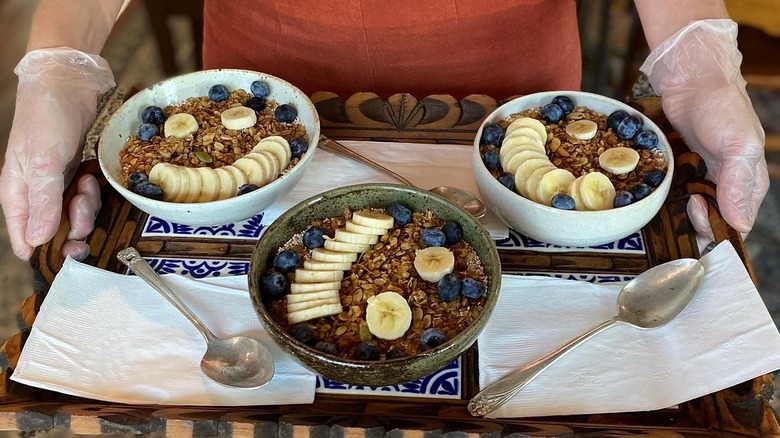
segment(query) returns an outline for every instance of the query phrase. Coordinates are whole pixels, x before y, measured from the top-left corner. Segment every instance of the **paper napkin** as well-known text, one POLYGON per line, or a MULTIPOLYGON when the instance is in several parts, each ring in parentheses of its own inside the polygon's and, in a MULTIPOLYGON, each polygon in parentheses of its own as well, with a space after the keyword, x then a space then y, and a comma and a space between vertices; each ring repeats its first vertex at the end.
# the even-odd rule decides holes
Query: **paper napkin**
POLYGON ((199 368, 200 360, 206 349, 206 342, 196 328, 164 298, 138 277, 112 273, 67 258, 42 305, 11 379, 21 383, 72 395, 128 404, 203 405, 225 406, 312 403, 315 391, 315 375, 301 366, 274 344, 258 319, 248 294, 246 276, 225 277, 196 280, 177 275, 163 275, 166 282, 218 337, 244 335, 258 339, 268 347, 274 360, 276 372, 270 383, 258 389, 238 389, 225 387, 209 380, 199 368))
MULTIPOLYGON (((701 260, 706 268, 706 276, 693 300, 676 319, 664 326, 653 329, 639 329, 623 323, 612 327, 588 340, 551 365, 490 417, 517 417, 655 410, 667 407, 732 386, 780 368, 780 334, 731 243, 723 242, 701 260)), ((594 326, 617 315, 617 298, 621 285, 599 285, 573 280, 505 275, 502 280, 502 289, 494 312, 479 339, 479 375, 482 388, 514 369, 551 351, 594 326)))

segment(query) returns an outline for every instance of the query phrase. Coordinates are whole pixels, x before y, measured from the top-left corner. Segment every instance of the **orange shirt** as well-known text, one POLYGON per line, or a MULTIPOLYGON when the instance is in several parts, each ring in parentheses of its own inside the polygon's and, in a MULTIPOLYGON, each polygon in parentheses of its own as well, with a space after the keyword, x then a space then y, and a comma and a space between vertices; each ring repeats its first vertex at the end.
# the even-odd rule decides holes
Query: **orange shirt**
POLYGON ((204 68, 245 68, 265 72, 288 80, 308 94, 318 91, 331 91, 346 97, 358 91, 372 91, 384 98, 395 93, 408 92, 420 98, 432 94, 450 94, 459 99, 473 93, 484 94, 500 99, 513 95, 548 90, 579 90, 581 77, 581 57, 574 0, 285 0, 206 0, 204 11, 204 68))

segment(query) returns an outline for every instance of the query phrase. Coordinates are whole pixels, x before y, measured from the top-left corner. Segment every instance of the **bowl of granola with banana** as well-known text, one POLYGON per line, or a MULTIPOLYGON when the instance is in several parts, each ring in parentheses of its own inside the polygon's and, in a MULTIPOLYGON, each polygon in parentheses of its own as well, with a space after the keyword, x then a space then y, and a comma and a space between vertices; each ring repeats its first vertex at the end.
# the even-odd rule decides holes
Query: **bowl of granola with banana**
POLYGON ((257 313, 274 341, 306 367, 329 379, 352 385, 384 386, 408 382, 429 375, 453 361, 473 343, 484 326, 497 301, 501 279, 500 261, 493 240, 481 224, 462 208, 428 191, 393 184, 363 184, 335 189, 301 202, 278 218, 260 238, 253 253, 249 271, 249 290, 257 313))
POLYGON ((643 227, 658 213, 670 190, 674 166, 674 157, 668 141, 657 125, 639 111, 621 102, 591 93, 568 91, 554 91, 531 94, 507 102, 486 117, 475 138, 472 157, 475 178, 480 194, 490 209, 510 227, 530 237, 546 243, 576 247, 606 244, 627 236, 643 227))
POLYGON ((320 125, 316 109, 305 94, 288 82, 267 74, 246 70, 221 69, 193 72, 162 81, 133 95, 112 115, 101 135, 98 147, 98 158, 102 171, 113 188, 135 206, 147 213, 173 222, 194 225, 219 225, 246 219, 260 212, 297 184, 313 157, 319 138, 320 125))

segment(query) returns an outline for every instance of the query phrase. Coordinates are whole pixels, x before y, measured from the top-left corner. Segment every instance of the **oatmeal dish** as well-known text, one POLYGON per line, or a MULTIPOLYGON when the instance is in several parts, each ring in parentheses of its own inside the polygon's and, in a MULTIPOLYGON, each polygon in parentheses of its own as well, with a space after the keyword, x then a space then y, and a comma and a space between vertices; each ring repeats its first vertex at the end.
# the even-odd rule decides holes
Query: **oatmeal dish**
POLYGON ((603 114, 583 106, 578 106, 569 96, 561 95, 552 99, 550 103, 513 114, 497 123, 486 126, 480 139, 480 152, 484 165, 501 184, 530 200, 559 209, 574 210, 603 210, 622 207, 640 201, 652 193, 666 177, 667 160, 658 148, 658 136, 654 131, 643 129, 642 118, 622 110, 603 114))
POLYGON ((263 303, 273 321, 299 341, 323 353, 350 360, 377 361, 412 356, 445 343, 467 329, 482 312, 487 302, 488 278, 482 263, 473 247, 463 239, 461 224, 440 219, 431 211, 413 211, 402 203, 394 202, 386 207, 354 211, 347 209, 342 215, 314 220, 305 231, 293 236, 275 252, 272 265, 262 273, 258 283, 263 303))
POLYGON ((295 166, 308 149, 308 140, 304 126, 297 117, 296 106, 269 99, 270 87, 267 82, 257 80, 247 84, 249 91, 240 88, 231 90, 225 85, 217 84, 210 87, 207 96, 190 97, 180 103, 163 107, 149 106, 142 111, 137 132, 130 136, 120 155, 121 172, 127 188, 145 197, 172 202, 206 202, 225 199, 247 193, 272 182, 295 166))

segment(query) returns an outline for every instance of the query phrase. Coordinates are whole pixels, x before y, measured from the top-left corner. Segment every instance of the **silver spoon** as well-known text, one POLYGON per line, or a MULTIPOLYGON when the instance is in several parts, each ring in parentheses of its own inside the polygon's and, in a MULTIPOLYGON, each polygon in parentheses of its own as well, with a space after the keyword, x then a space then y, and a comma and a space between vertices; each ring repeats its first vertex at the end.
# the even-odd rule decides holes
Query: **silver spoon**
POLYGON ((216 382, 226 386, 242 388, 256 388, 264 385, 270 381, 274 373, 274 364, 269 352, 265 346, 256 340, 245 336, 237 336, 226 339, 217 338, 205 325, 176 295, 163 281, 161 277, 155 272, 133 247, 129 247, 117 253, 117 258, 126 265, 139 277, 145 281, 164 297, 189 319, 201 333, 207 341, 207 348, 200 365, 203 373, 216 382))
MULTIPOLYGON (((482 201, 472 194, 465 190, 455 187, 445 186, 441 186, 428 190, 434 193, 445 198, 458 205, 477 218, 483 217, 487 211, 487 207, 482 201)), ((321 136, 319 145, 322 149, 333 153, 368 165, 388 175, 406 185, 412 187, 418 187, 407 179, 374 161, 354 151, 335 141, 324 136, 321 136)))
POLYGON ((501 406, 541 372, 565 354, 589 338, 618 323, 623 322, 642 328, 654 328, 665 324, 677 316, 691 301, 704 275, 704 266, 696 259, 678 259, 652 268, 638 276, 624 286, 617 300, 619 313, 613 318, 598 325, 559 348, 517 370, 511 372, 482 390, 468 403, 468 411, 475 416, 484 416, 501 406))

